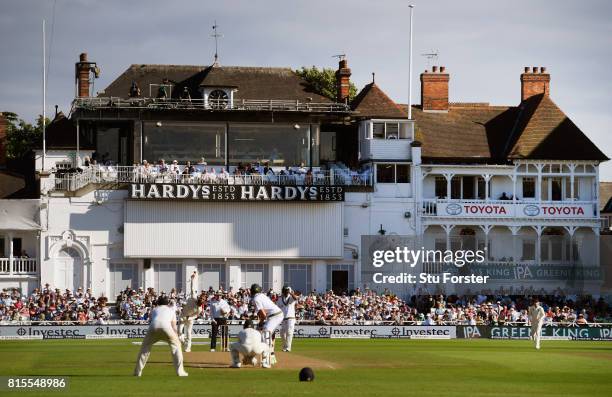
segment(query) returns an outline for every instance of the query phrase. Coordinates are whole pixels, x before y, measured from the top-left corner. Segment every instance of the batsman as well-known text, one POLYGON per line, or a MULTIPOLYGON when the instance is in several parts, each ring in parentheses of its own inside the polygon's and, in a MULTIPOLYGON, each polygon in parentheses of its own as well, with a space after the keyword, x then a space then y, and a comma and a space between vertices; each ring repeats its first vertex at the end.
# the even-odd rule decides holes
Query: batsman
POLYGON ((259 320, 259 329, 261 329, 264 343, 270 348, 262 354, 262 367, 269 368, 276 363, 276 358, 274 354, 274 335, 276 330, 283 321, 283 315, 282 311, 267 295, 263 294, 261 286, 257 284, 252 284, 250 288, 250 292, 257 316, 259 320))
POLYGON ((289 352, 291 351, 293 335, 296 321, 295 307, 300 295, 300 292, 294 292, 290 286, 283 286, 281 296, 278 302, 279 306, 282 310, 284 319, 283 319, 280 333, 282 340, 284 352, 289 352))

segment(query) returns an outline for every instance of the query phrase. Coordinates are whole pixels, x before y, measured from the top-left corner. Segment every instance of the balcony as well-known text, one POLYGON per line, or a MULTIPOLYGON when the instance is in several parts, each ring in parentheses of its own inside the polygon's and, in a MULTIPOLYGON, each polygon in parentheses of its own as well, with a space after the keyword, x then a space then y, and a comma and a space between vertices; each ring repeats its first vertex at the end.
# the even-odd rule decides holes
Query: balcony
POLYGON ((332 102, 325 103, 301 102, 297 100, 279 100, 275 99, 263 100, 254 100, 248 99, 234 100, 229 107, 226 100, 221 100, 187 99, 141 98, 99 97, 75 98, 72 104, 73 110, 98 110, 111 109, 140 110, 144 109, 155 110, 178 110, 233 111, 279 111, 325 113, 350 113, 350 108, 347 104, 332 102))
POLYGON ((0 258, 0 276, 12 275, 16 276, 27 275, 36 275, 38 272, 37 259, 33 258, 12 258, 12 268, 11 265, 11 258, 0 258))
POLYGON ((423 199, 423 216, 434 218, 516 218, 539 219, 597 219, 597 203, 590 201, 553 201, 493 200, 423 199))
POLYGON ((312 169, 311 173, 306 173, 291 169, 280 168, 272 174, 262 174, 240 175, 234 173, 236 167, 230 167, 230 172, 226 172, 222 166, 213 167, 195 166, 196 171, 189 174, 183 174, 184 166, 180 165, 175 172, 167 170, 161 172, 158 166, 145 167, 141 166, 94 166, 82 168, 79 172, 69 173, 56 173, 48 188, 53 191, 75 192, 91 184, 100 184, 111 188, 114 183, 118 189, 123 184, 133 183, 198 184, 258 185, 323 186, 368 187, 372 185, 372 174, 368 172, 356 172, 344 167, 337 166, 330 170, 312 169))

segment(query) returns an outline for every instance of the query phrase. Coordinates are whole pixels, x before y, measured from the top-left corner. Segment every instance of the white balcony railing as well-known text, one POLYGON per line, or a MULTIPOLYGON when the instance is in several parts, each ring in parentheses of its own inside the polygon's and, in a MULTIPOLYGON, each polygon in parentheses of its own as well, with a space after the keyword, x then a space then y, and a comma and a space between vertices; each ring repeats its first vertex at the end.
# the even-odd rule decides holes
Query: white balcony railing
POLYGON ((213 167, 195 166, 195 172, 183 174, 184 166, 178 166, 177 171, 161 170, 157 165, 146 168, 142 166, 93 166, 82 168, 79 172, 69 173, 56 173, 52 189, 59 191, 76 191, 91 183, 175 183, 208 184, 251 185, 291 185, 372 186, 372 176, 370 172, 359 172, 338 168, 331 170, 313 169, 311 173, 307 173, 280 168, 273 174, 264 174, 238 175, 233 173, 235 167, 231 167, 232 173, 222 172, 222 166, 213 167), (210 170, 214 169, 214 173, 210 170))
POLYGON ((350 113, 350 107, 343 103, 330 102, 322 103, 294 100, 264 99, 243 99, 235 100, 231 103, 227 100, 164 98, 131 98, 109 97, 89 97, 87 98, 75 98, 72 104, 73 109, 89 110, 108 109, 130 109, 177 110, 184 109, 188 110, 249 111, 281 111, 326 113, 331 112, 350 113))
POLYGON ((0 258, 0 274, 5 275, 9 274, 18 275, 28 275, 37 274, 38 270, 37 259, 33 258, 12 258, 12 270, 11 272, 10 262, 11 262, 10 258, 0 258))
POLYGON ((466 218, 472 217, 479 218, 517 218, 580 219, 597 219, 597 203, 593 201, 549 201, 497 200, 423 199, 423 215, 427 217, 466 218))

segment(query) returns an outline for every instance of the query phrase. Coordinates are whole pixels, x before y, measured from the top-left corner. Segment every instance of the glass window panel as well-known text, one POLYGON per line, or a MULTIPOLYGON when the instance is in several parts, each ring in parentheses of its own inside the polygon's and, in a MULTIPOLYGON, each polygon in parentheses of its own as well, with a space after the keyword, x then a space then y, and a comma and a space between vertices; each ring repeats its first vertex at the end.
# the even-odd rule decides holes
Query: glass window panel
POLYGON ((558 201, 562 200, 562 178, 552 178, 551 185, 551 199, 554 201, 558 201))
POLYGON ((172 123, 164 122, 159 126, 153 122, 146 122, 144 126, 143 139, 143 158, 152 163, 156 163, 163 158, 168 163, 176 159, 180 164, 189 161, 196 163, 200 162, 202 158, 210 165, 225 165, 225 126, 201 123, 172 123))
POLYGON ((386 123, 386 138, 389 139, 398 139, 399 137, 399 127, 398 123, 386 123))
POLYGON ((395 168, 393 164, 376 164, 377 183, 395 183, 395 168))
POLYGON ((435 196, 438 198, 446 198, 447 194, 447 181, 445 177, 435 177, 435 196))
POLYGON ((410 183, 410 166, 407 164, 397 164, 396 167, 397 179, 397 183, 410 183))
POLYGON ((268 163, 273 166, 298 166, 302 164, 310 166, 309 157, 309 125, 290 124, 276 125, 269 124, 251 125, 245 125, 231 124, 228 137, 229 161, 231 165, 259 163, 268 163))
POLYGON ((120 129, 116 127, 107 127, 103 125, 99 125, 97 128, 97 135, 96 152, 93 157, 100 164, 105 164, 109 163, 115 164, 119 163, 119 143, 120 129))
POLYGON ((383 123, 373 123, 373 138, 378 139, 384 139, 385 137, 385 124, 383 123))
POLYGON ((461 197, 461 181, 460 177, 453 177, 451 180, 451 198, 454 199, 460 199, 461 197))
POLYGON ((523 189, 523 198, 535 198, 535 179, 530 177, 523 177, 522 181, 523 189))
POLYGON ((523 240, 522 247, 522 256, 521 260, 526 261, 531 261, 535 260, 535 252, 536 242, 533 240, 523 240))

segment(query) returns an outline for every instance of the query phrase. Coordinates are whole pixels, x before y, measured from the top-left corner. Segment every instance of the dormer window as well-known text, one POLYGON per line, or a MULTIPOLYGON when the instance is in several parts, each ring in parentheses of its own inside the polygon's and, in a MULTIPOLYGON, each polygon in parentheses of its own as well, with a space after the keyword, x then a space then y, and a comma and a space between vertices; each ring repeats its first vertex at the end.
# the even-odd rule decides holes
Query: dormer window
POLYGON ((367 134, 366 139, 410 139, 411 136, 408 124, 397 121, 374 121, 370 123, 370 127, 366 131, 367 134))
POLYGON ((224 109, 228 108, 230 98, 227 92, 223 90, 219 89, 215 89, 209 93, 208 98, 208 104, 210 108, 218 110, 224 109))

